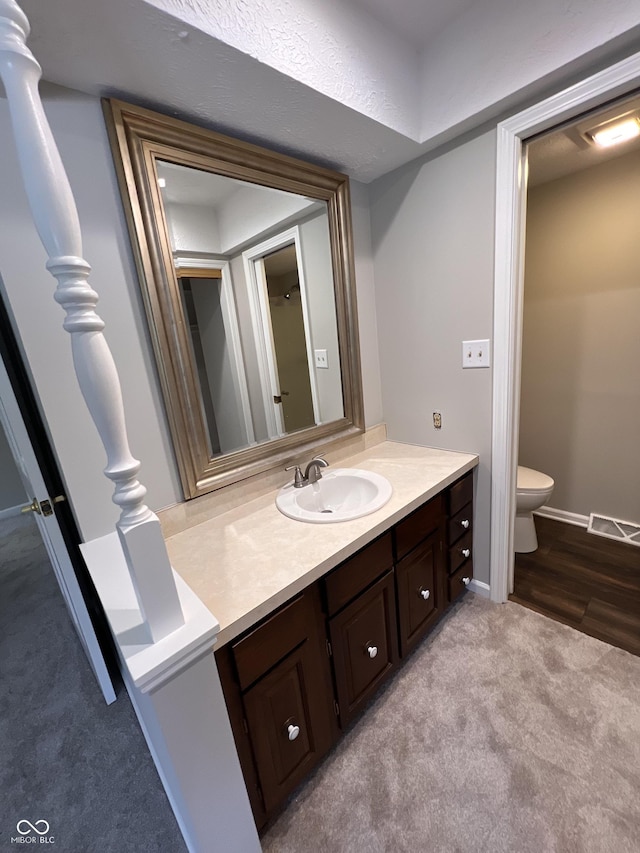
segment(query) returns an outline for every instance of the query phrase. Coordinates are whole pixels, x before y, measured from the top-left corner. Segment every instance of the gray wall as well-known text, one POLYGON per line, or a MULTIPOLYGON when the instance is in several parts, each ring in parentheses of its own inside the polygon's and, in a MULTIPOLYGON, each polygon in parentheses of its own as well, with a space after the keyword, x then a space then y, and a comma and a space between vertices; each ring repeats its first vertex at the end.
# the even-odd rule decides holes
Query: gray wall
POLYGON ((637 376, 640 363, 640 152, 635 152, 530 190, 528 201, 520 438, 520 463, 548 473, 556 482, 550 506, 582 515, 597 512, 640 523, 640 383, 637 376))
POLYGON ((13 508, 17 506, 25 503, 25 489, 20 478, 17 467, 10 449, 4 431, 0 425, 0 513, 4 510, 13 508))
POLYGON ((398 441, 476 453, 481 457, 476 495, 475 572, 477 579, 489 583, 491 435, 491 369, 461 370, 461 340, 492 338, 494 200, 496 136, 493 130, 436 156, 420 160, 376 182, 371 189, 371 213, 383 404, 389 437, 398 441), (438 432, 432 428, 432 411, 442 412, 443 427, 438 432))

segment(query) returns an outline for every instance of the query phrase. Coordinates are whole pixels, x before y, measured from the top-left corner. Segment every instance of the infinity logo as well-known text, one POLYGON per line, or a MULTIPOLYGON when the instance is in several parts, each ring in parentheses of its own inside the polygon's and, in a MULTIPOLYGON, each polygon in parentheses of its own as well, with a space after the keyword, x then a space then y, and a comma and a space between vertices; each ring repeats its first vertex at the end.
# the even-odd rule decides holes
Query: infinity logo
POLYGON ((42 819, 38 820, 33 824, 29 821, 24 819, 19 821, 16 827, 17 831, 22 835, 26 835, 31 832, 35 832, 39 835, 44 835, 49 832, 50 826, 46 820, 42 819), (28 828, 20 828, 25 826, 28 828), (45 827, 43 828, 37 828, 39 827, 45 827))

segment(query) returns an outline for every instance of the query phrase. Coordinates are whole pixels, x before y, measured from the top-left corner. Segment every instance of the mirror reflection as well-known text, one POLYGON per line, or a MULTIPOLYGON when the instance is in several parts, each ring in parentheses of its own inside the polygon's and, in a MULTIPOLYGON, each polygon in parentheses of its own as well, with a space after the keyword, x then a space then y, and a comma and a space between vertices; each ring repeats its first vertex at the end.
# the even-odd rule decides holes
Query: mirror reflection
POLYGON ((220 456, 344 417, 344 410, 327 202, 322 201, 158 159, 155 166, 190 348, 210 457, 220 456))
POLYGON ((349 187, 346 175, 121 101, 108 99, 103 104, 133 247, 177 468, 187 500, 320 452, 331 443, 360 435, 364 427, 349 187))

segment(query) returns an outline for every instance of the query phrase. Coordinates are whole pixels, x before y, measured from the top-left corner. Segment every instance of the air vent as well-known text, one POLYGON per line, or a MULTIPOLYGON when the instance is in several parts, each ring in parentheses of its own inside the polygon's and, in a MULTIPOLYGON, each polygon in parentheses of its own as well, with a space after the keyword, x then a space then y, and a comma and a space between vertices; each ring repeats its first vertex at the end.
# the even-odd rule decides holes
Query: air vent
POLYGON ((590 516, 587 531, 596 535, 625 542, 633 545, 640 546, 640 524, 620 520, 592 513, 590 516))

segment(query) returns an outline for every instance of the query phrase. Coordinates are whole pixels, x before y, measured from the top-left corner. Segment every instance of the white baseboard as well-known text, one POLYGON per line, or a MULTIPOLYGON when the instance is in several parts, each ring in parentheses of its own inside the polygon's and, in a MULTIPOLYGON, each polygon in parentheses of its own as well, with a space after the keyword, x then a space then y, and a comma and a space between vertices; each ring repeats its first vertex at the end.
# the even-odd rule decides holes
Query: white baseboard
POLYGON ((475 579, 472 579, 469 585, 469 589, 473 592, 481 596, 481 597, 490 598, 490 588, 489 584, 485 583, 475 579))
POLYGON ((577 526, 587 528, 590 517, 555 508, 544 506, 533 514, 537 515, 577 526))
POLYGON ((18 505, 16 506, 7 508, 0 511, 0 520, 21 515, 22 505, 18 505))

